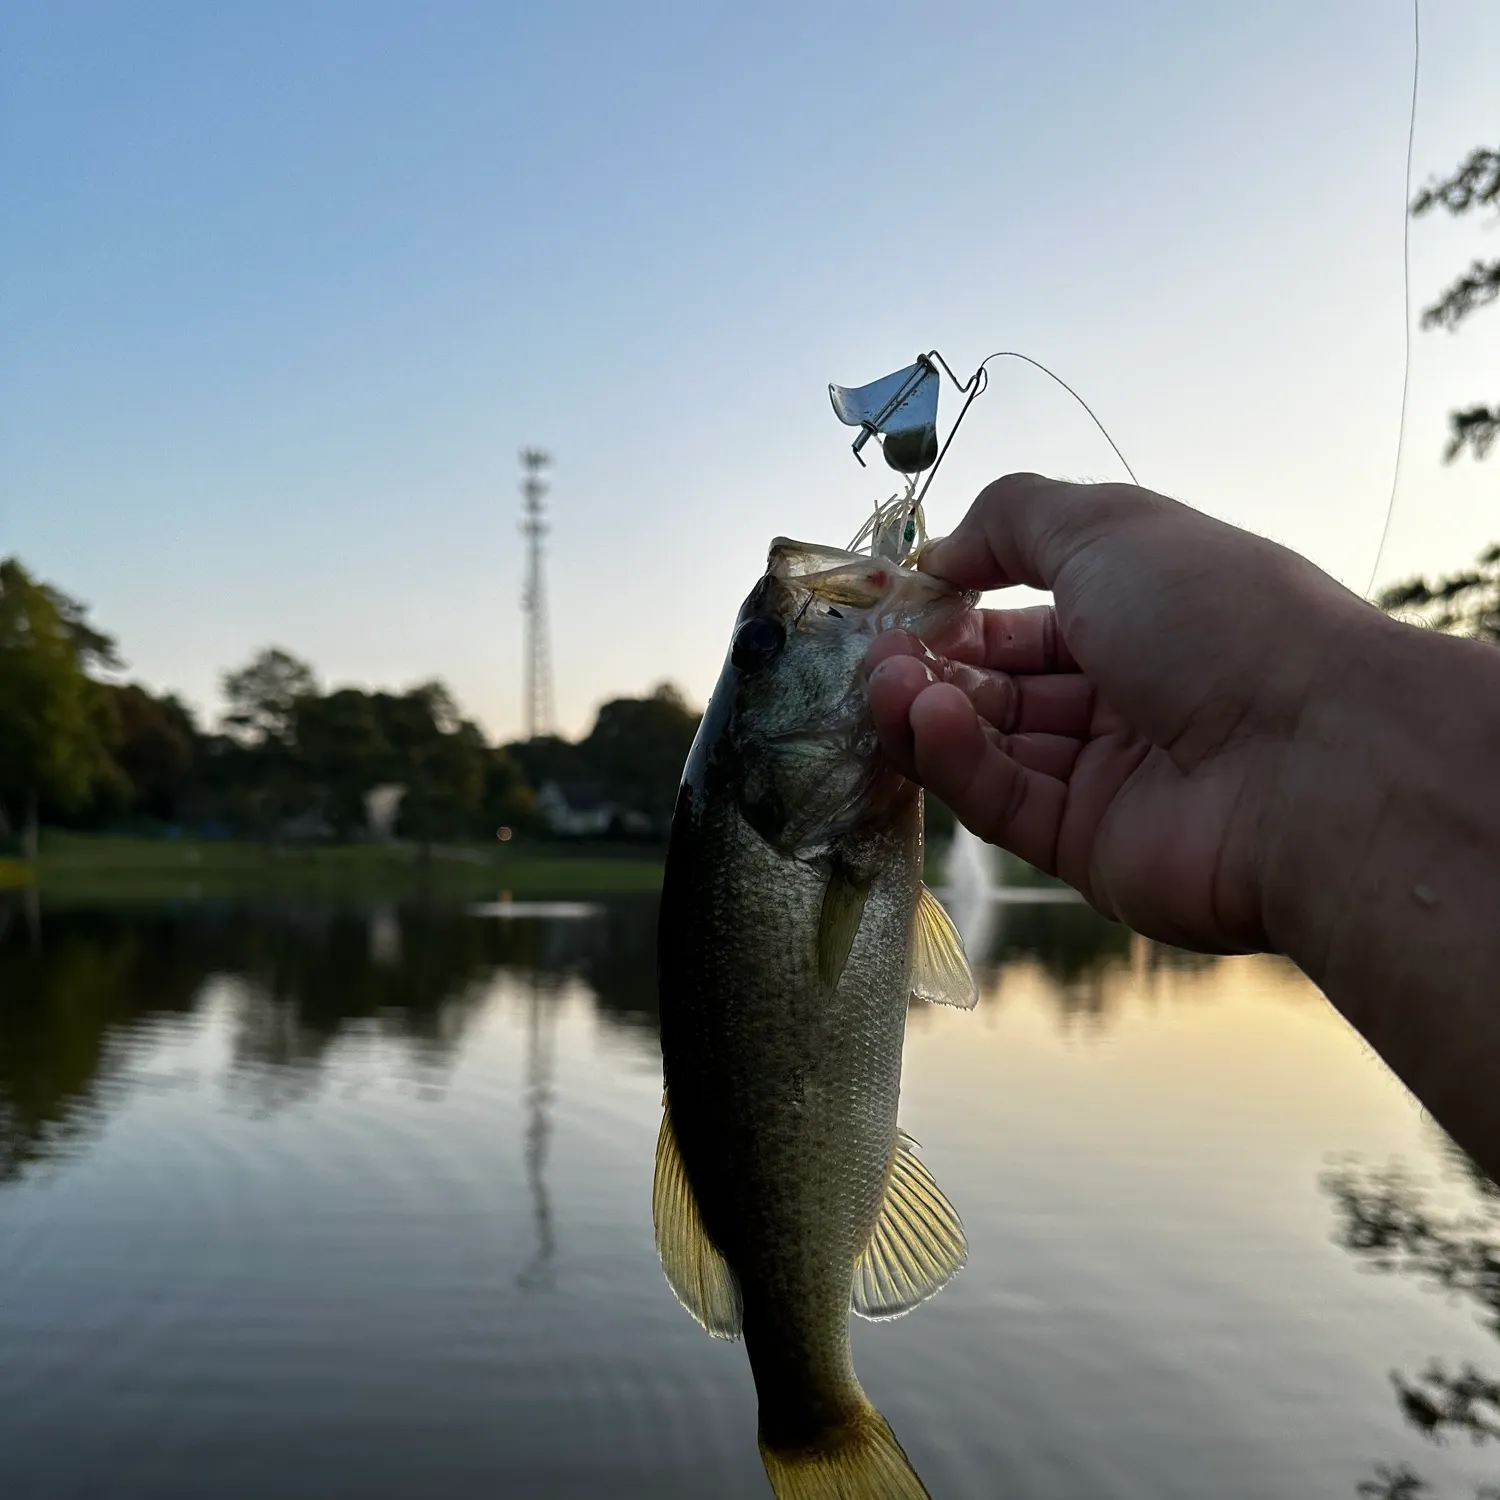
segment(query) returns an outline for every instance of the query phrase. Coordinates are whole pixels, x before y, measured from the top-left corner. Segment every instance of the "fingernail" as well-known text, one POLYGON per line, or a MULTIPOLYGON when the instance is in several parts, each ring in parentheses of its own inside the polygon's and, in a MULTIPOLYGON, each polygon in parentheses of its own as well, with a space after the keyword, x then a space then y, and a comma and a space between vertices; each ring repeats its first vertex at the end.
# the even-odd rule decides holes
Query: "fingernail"
POLYGON ((927 571, 929 562, 934 551, 943 547, 946 542, 947 537, 935 537, 925 542, 919 550, 915 560, 915 565, 918 570, 927 571))

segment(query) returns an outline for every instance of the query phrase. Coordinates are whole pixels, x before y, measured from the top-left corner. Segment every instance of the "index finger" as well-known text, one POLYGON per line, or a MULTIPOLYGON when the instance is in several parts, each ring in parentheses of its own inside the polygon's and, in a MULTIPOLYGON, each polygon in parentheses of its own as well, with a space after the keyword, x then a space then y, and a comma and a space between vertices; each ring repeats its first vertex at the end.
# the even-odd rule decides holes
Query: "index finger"
POLYGON ((1079 670, 1059 628, 1055 610, 1050 605, 1023 608, 967 611, 953 626, 933 639, 932 651, 953 660, 1014 674, 1046 674, 1079 670))
POLYGON ((1132 516, 1176 503, 1152 492, 1125 484, 1074 484, 1033 474, 1012 474, 992 483, 982 491, 952 534, 928 543, 922 550, 916 566, 966 589, 989 589, 1021 584, 1049 590, 1070 559, 1132 516))

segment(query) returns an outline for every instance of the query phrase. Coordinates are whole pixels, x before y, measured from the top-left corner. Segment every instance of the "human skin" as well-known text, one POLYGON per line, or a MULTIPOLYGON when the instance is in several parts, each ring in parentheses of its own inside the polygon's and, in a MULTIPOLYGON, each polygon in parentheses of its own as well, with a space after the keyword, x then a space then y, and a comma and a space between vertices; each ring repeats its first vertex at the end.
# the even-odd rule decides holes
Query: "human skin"
POLYGON ((925 547, 918 566, 968 589, 1024 584, 1054 592, 1053 607, 976 611, 931 650, 897 631, 877 639, 868 655, 871 709, 889 762, 939 795, 971 830, 1073 885, 1101 912, 1159 940, 1204 951, 1273 951, 1290 956, 1489 1175, 1500 1178, 1500 649, 1395 623, 1293 552, 1144 489, 1011 475, 984 489, 954 533, 925 547))

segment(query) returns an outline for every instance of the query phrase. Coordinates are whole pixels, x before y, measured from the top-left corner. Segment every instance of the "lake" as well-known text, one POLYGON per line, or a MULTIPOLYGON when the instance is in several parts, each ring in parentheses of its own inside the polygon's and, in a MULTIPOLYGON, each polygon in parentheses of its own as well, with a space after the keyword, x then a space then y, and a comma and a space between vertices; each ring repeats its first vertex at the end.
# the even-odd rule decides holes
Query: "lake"
MULTIPOLYGON (((0 907, 0 1489, 7 1500, 317 1497, 768 1497, 756 1449, 754 1396, 742 1347, 709 1340, 671 1297, 652 1247, 650 1188, 661 1093, 654 996, 654 901, 642 898, 530 916, 444 904, 0 907)), ((983 994, 976 1013, 912 1010, 902 1120, 967 1224, 971 1263, 949 1289, 905 1319, 853 1330, 858 1371, 937 1500, 1203 1500, 1369 1496, 1465 1500, 1500 1478, 1500 1445, 1481 1442, 1499 1407, 1500 1201, 1293 968, 1273 958, 1201 959, 1143 942, 1072 904, 998 905, 977 958, 983 994)))

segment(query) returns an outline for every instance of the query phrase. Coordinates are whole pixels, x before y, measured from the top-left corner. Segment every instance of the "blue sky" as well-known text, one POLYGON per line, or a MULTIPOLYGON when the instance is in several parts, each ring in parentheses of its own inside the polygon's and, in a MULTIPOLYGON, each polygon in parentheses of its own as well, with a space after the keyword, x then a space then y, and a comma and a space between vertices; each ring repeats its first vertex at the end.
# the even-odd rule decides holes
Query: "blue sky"
MULTIPOLYGON (((399 685, 441 675, 493 735, 521 725, 517 449, 535 443, 555 452, 550 588, 560 728, 581 733, 600 699, 672 678, 701 702, 716 675, 732 618, 776 532, 842 543, 890 483, 854 464, 823 387, 873 379, 934 345, 965 371, 994 348, 1018 348, 1048 363, 1091 401, 1145 482, 1297 547, 1363 591, 1390 489, 1401 378, 1403 173, 1411 65, 1409 4, 760 5, 381 4, 11 6, 0 21, 0 547, 90 603, 140 679, 213 710, 219 673, 273 641, 311 659, 326 682, 399 685)), ((1458 335, 1414 333, 1411 407, 1394 525, 1381 576, 1461 564, 1500 530, 1500 464, 1440 464, 1447 407, 1500 396, 1500 314, 1487 312, 1458 335)), ((931 522, 946 530, 984 480, 1014 468, 1101 478, 1119 470, 1087 418, 1039 374, 1001 364, 933 491, 931 522)), ((1495 140, 1500 8, 1428 0, 1414 181, 1495 140)), ((1496 239, 1479 226, 1420 219, 1411 227, 1414 308, 1496 239)))

